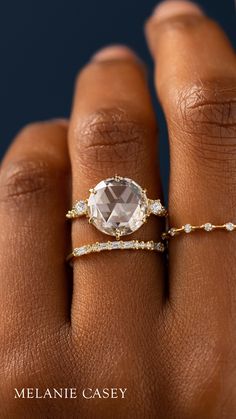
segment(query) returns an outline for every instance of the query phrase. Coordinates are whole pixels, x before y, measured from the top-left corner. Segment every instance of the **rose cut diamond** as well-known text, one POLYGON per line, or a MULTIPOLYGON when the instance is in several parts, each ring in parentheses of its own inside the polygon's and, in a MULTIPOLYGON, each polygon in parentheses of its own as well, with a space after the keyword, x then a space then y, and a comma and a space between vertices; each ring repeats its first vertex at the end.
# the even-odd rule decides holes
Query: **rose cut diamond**
POLYGON ((115 177, 104 180, 97 184, 90 194, 87 205, 88 207, 88 213, 91 223, 99 230, 106 234, 118 237, 131 234, 140 228, 145 222, 148 212, 148 200, 146 194, 138 184, 131 179, 119 177, 115 177))

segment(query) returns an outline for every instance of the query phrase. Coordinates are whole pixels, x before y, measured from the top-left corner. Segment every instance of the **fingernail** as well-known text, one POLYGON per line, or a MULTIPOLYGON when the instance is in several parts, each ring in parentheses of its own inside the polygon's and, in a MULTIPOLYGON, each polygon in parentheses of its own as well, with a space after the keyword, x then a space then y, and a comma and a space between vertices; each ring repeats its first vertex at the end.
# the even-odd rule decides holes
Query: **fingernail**
POLYGON ((68 127, 69 123, 69 120, 65 118, 61 117, 62 118, 54 118, 50 120, 52 121, 50 122, 55 123, 61 126, 68 127))
POLYGON ((95 61, 99 61, 120 60, 131 59, 133 60, 140 61, 140 60, 137 56, 131 49, 126 46, 120 45, 111 45, 100 50, 93 55, 92 60, 95 61))
POLYGON ((194 15, 203 16, 204 14, 203 10, 197 4, 190 1, 184 0, 166 0, 162 2, 154 9, 155 10, 153 14, 156 20, 161 21, 177 16, 182 15, 194 15))

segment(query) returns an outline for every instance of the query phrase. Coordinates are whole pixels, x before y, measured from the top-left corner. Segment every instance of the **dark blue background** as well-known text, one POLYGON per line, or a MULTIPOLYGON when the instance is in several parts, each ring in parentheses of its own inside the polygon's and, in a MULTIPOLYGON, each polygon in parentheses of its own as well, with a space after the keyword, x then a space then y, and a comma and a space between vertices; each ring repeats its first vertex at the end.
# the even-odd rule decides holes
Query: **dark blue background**
MULTIPOLYGON (((152 64, 146 45, 143 33, 143 22, 149 15, 156 4, 155 0, 61 0, 43 0, 39 1, 25 0, 8 0, 1 4, 0 29, 0 53, 1 59, 0 70, 1 92, 0 155, 2 155, 17 130, 27 122, 69 115, 75 76, 78 70, 98 48, 111 43, 126 43, 135 49, 148 64, 151 74, 152 64)), ((235 45, 235 13, 233 0, 203 0, 199 2, 208 14, 215 18, 224 28, 235 45)), ((168 169, 168 149, 163 118, 158 105, 156 105, 161 123, 161 150, 162 172, 166 177, 168 169)))

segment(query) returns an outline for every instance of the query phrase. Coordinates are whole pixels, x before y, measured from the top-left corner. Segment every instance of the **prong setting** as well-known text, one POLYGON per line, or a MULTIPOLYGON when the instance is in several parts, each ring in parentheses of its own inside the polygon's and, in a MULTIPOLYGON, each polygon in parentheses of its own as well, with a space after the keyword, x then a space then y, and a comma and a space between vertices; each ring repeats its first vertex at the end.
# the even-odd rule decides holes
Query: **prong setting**
POLYGON ((70 219, 77 218, 83 216, 87 216, 88 209, 87 200, 80 200, 76 202, 72 209, 73 210, 68 211, 68 212, 66 215, 66 217, 70 219))
POLYGON ((152 214, 158 216, 165 216, 167 215, 167 211, 163 205, 161 203, 160 199, 154 200, 150 200, 149 198, 148 203, 148 209, 149 215, 152 214))

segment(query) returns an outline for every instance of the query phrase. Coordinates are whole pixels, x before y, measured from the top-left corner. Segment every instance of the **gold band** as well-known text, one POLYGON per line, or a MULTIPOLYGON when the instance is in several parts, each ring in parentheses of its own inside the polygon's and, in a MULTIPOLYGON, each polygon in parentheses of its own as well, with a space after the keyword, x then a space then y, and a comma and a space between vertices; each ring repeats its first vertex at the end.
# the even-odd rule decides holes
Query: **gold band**
POLYGON ((164 243, 160 242, 149 241, 145 242, 143 241, 134 240, 130 241, 110 241, 102 243, 97 242, 97 243, 85 245, 74 249, 72 253, 68 255, 67 260, 69 263, 75 258, 92 253, 97 253, 102 251, 121 250, 144 250, 155 251, 163 253, 165 251, 165 247, 164 243))
POLYGON ((232 232, 236 230, 236 226, 234 223, 230 222, 220 225, 215 225, 208 222, 204 224, 200 225, 195 225, 187 224, 179 228, 172 227, 166 232, 162 234, 162 239, 166 239, 167 240, 176 236, 182 233, 189 234, 194 232, 199 231, 211 232, 215 230, 221 230, 225 231, 232 232))

